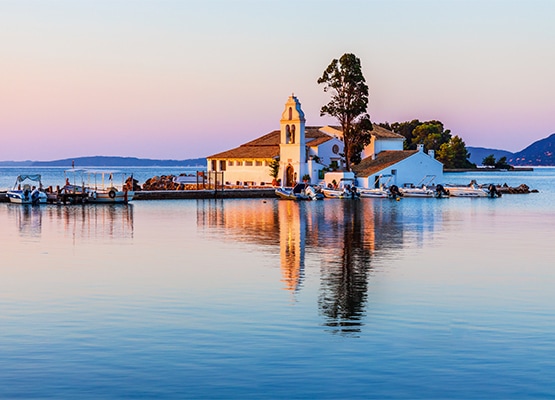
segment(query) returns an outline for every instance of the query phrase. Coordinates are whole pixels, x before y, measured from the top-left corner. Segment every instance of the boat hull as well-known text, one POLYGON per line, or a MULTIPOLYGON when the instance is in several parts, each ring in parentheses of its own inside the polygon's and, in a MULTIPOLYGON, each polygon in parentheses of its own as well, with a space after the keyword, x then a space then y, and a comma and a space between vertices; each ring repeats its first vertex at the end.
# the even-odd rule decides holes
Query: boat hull
POLYGON ((48 198, 46 193, 39 191, 36 195, 31 192, 26 193, 22 190, 11 190, 6 193, 8 198, 11 203, 18 204, 43 204, 47 203, 48 198))
POLYGON ((111 190, 109 191, 90 191, 87 201, 90 203, 108 204, 119 203, 126 203, 132 200, 134 196, 134 191, 121 191, 111 190))
POLYGON ((405 189, 401 188, 400 191, 404 198, 405 197, 427 198, 435 197, 434 196, 434 191, 429 189, 414 189, 416 188, 405 189))
POLYGON ((488 197, 488 192, 484 189, 468 187, 460 187, 446 186, 445 188, 449 193, 449 197, 468 197, 473 198, 484 197, 488 197))
POLYGON ((347 192, 342 190, 338 190, 326 188, 321 190, 325 198, 336 199, 352 199, 359 198, 359 193, 347 192))
POLYGON ((360 197, 365 198, 386 198, 389 196, 388 192, 383 190, 377 189, 359 189, 360 197))

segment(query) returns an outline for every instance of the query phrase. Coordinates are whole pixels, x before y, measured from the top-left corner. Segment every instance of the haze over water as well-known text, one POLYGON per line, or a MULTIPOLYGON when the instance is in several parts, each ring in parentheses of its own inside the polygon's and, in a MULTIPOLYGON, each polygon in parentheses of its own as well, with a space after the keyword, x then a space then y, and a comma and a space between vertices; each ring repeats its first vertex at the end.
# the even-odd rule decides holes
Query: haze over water
POLYGON ((555 169, 547 168, 531 172, 446 174, 446 182, 525 183, 540 192, 526 195, 505 195, 498 199, 362 199, 358 201, 329 200, 298 203, 274 199, 137 201, 127 206, 55 206, 27 207, 0 202, 0 242, 3 250, 0 266, 0 398, 461 398, 545 398, 554 396, 555 362, 552 356, 555 346, 555 274, 552 267, 555 212, 553 181, 555 169))

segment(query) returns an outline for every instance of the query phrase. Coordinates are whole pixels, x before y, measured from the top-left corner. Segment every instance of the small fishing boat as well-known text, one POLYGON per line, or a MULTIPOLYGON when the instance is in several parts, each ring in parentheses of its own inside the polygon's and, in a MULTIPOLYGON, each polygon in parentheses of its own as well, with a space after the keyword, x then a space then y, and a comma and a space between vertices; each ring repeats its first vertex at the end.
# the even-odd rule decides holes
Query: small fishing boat
POLYGON ((426 175, 416 186, 412 185, 404 186, 399 189, 404 197, 416 197, 421 198, 434 197, 435 191, 430 187, 433 187, 433 182, 435 178, 435 175, 426 175))
POLYGON ((7 191, 7 195, 11 203, 22 204, 37 204, 46 203, 48 199, 47 194, 43 191, 41 179, 41 174, 36 174, 30 175, 19 175, 16 179, 16 181, 12 189, 7 191), (26 181, 35 182, 33 185, 26 181))
POLYGON ((326 188, 322 189, 322 194, 323 192, 324 197, 328 198, 337 199, 358 199, 361 195, 357 188, 354 186, 348 185, 344 185, 346 186, 342 189, 326 188))
POLYGON ((387 198, 389 197, 389 193, 387 189, 383 188, 375 188, 373 189, 359 189, 360 197, 363 198, 387 198))
POLYGON ((451 185, 445 184, 445 190, 448 191, 450 197, 468 197, 472 198, 483 197, 488 197, 488 191, 480 187, 473 183, 469 184, 471 185, 465 186, 451 185))
POLYGON ((323 199, 324 195, 320 191, 316 190, 313 186, 306 184, 298 184, 292 188, 288 188, 282 187, 275 189, 275 193, 280 199, 291 200, 319 200, 323 199))
POLYGON ((81 202, 96 203, 106 203, 110 204, 117 203, 126 203, 132 200, 134 196, 134 191, 128 189, 127 182, 130 178, 131 186, 133 181, 133 177, 119 171, 111 170, 104 170, 72 169, 66 171, 66 183, 62 190, 61 195, 74 201, 79 198, 81 202), (122 181, 118 184, 114 183, 117 179, 122 181), (72 175, 73 183, 71 180, 67 175, 72 175))

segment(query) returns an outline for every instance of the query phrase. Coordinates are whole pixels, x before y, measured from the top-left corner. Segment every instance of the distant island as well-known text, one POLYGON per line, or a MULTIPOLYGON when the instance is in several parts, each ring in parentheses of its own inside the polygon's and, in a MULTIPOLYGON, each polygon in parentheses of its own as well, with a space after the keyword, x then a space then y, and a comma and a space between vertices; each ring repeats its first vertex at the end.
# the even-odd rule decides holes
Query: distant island
MULTIPOLYGON (((0 161, 0 166, 48 167, 70 167, 74 164, 77 167, 149 167, 206 166, 206 158, 200 158, 179 160, 144 159, 133 157, 103 156, 90 156, 88 157, 79 157, 48 161, 0 161)), ((520 151, 513 153, 505 150, 467 146, 467 150, 470 154, 469 160, 478 166, 482 165, 482 162, 485 157, 492 155, 497 159, 505 156, 508 164, 515 166, 555 166, 555 132, 548 137, 537 141, 520 151)))
POLYGON ((467 150, 470 154, 469 160, 478 166, 482 165, 482 162, 485 157, 492 155, 497 159, 505 156, 508 164, 515 166, 555 166, 555 133, 548 137, 535 142, 519 152, 513 153, 503 150, 467 146, 467 150))
POLYGON ((165 167, 188 166, 206 166, 206 158, 200 158, 180 160, 143 159, 132 157, 104 156, 90 156, 88 157, 79 157, 48 161, 0 161, 0 166, 14 166, 37 167, 72 167, 73 165, 76 167, 165 167))

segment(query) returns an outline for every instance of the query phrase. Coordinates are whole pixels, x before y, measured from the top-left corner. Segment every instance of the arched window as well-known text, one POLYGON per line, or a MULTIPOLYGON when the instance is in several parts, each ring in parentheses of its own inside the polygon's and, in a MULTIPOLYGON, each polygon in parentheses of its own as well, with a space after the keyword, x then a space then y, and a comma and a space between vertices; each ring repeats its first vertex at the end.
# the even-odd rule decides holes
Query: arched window
POLYGON ((292 120, 292 109, 290 106, 288 112, 289 110, 289 120, 292 120))
POLYGON ((291 135, 290 126, 288 125, 286 125, 285 129, 286 133, 285 138, 285 143, 288 144, 291 142, 291 135))
POLYGON ((291 128, 291 143, 295 143, 295 139, 296 125, 292 125, 291 128))

